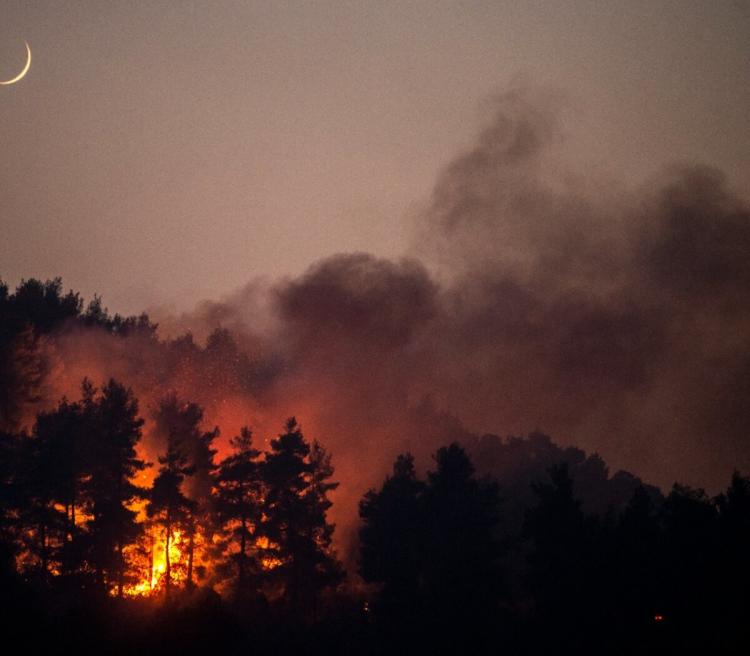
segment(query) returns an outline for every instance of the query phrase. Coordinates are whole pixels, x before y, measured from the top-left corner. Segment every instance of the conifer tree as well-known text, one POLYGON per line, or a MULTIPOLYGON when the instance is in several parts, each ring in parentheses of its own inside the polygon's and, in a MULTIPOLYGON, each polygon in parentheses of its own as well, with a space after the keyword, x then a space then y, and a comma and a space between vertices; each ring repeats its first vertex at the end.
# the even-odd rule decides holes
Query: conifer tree
MULTIPOLYGON (((90 441, 92 437, 92 424, 87 400, 73 403, 63 398, 55 410, 38 414, 34 434, 51 465, 47 475, 47 482, 57 503, 64 508, 65 513, 61 552, 61 569, 63 573, 71 574, 83 570, 85 555, 83 550, 86 536, 82 532, 79 520, 92 507, 87 492, 87 485, 91 472, 90 441)), ((83 382, 84 399, 92 390, 88 381, 83 382)))
POLYGON ((203 410, 197 403, 183 402, 173 393, 163 399, 155 416, 157 433, 173 444, 184 460, 181 465, 185 479, 179 490, 189 502, 183 509, 185 514, 180 523, 180 528, 184 531, 186 540, 186 584, 190 589, 194 584, 194 573, 203 574, 203 567, 195 567, 196 557, 196 541, 202 538, 202 547, 199 551, 208 553, 215 529, 214 517, 215 513, 213 492, 217 471, 215 460, 216 450, 212 445, 219 434, 218 427, 211 431, 202 431, 203 410))
POLYGON ((138 402, 131 390, 111 378, 96 398, 92 390, 84 394, 84 409, 92 414, 93 438, 91 442, 91 473, 87 488, 90 499, 92 517, 88 524, 92 560, 99 584, 105 589, 115 585, 118 596, 122 596, 128 567, 124 552, 126 546, 136 540, 143 527, 137 522, 137 512, 130 506, 145 495, 145 490, 134 483, 137 474, 146 468, 146 463, 138 458, 136 447, 140 439, 143 421, 138 414, 138 402))
POLYGON ((311 449, 294 417, 287 421, 284 432, 271 442, 271 451, 267 453, 262 471, 266 491, 263 510, 266 520, 263 524, 264 531, 275 548, 273 553, 280 563, 272 572, 283 581, 285 602, 292 611, 315 613, 316 596, 322 589, 336 585, 341 579, 341 569, 330 546, 333 526, 327 522, 326 514, 329 504, 327 493, 335 486, 329 480, 333 472, 329 459, 321 448, 317 446, 311 457, 311 449))
POLYGON ((54 477, 55 463, 47 441, 34 432, 31 437, 20 439, 17 465, 18 470, 14 478, 19 493, 15 510, 19 528, 20 548, 26 555, 24 569, 35 571, 41 581, 47 584, 52 570, 58 569, 60 551, 66 524, 64 514, 56 507, 54 477))
POLYGON ((365 581, 382 584, 382 604, 386 613, 404 617, 414 610, 417 602, 422 561, 421 548, 423 544, 424 521, 421 504, 425 484, 417 478, 413 456, 408 453, 398 456, 393 467, 393 473, 386 478, 380 490, 369 490, 359 504, 359 513, 362 523, 359 533, 360 555, 360 573, 365 581))
POLYGON ((501 551, 494 533, 499 519, 500 503, 496 484, 474 477, 474 466, 463 449, 454 443, 438 450, 435 456, 436 470, 428 473, 428 480, 424 495, 424 525, 426 529, 422 571, 424 592, 431 618, 439 624, 454 618, 467 624, 479 624, 495 612, 497 601, 500 597, 500 576, 498 561, 501 551))
POLYGON ((249 578, 258 568, 258 560, 251 555, 250 547, 257 535, 257 530, 261 517, 261 489, 259 452, 253 445, 252 433, 248 427, 242 427, 240 435, 233 437, 230 443, 234 452, 222 461, 217 480, 219 515, 230 531, 230 542, 237 546, 237 551, 233 551, 232 559, 237 563, 237 586, 239 591, 245 590, 249 578))

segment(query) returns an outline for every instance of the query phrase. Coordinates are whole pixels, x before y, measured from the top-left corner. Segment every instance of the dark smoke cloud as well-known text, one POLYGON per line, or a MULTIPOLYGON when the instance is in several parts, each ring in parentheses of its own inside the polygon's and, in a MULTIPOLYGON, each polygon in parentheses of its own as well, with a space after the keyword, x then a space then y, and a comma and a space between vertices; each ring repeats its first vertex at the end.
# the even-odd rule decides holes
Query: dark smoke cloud
POLYGON ((747 468, 750 458, 747 374, 750 279, 750 216, 747 203, 731 192, 721 172, 702 166, 678 166, 636 193, 592 184, 562 173, 547 156, 557 138, 556 108, 533 93, 517 90, 500 97, 494 124, 482 132, 477 146, 448 167, 439 181, 424 228, 443 266, 447 261, 453 276, 445 289, 447 329, 433 331, 439 338, 438 378, 452 377, 454 384, 445 388, 442 404, 473 428, 524 431, 538 425, 560 437, 602 452, 609 461, 636 471, 665 485, 676 478, 714 487, 723 483, 733 467, 747 468))
POLYGON ((516 89, 497 98, 497 113, 472 150, 458 157, 441 175, 421 228, 420 256, 432 267, 430 276, 419 264, 387 262, 363 255, 336 256, 317 265, 305 276, 277 287, 277 310, 287 355, 295 365, 288 375, 305 389, 317 388, 317 402, 334 409, 325 430, 335 432, 336 417, 363 412, 373 428, 342 442, 364 454, 383 445, 367 445, 367 436, 395 425, 415 441, 414 410, 427 397, 434 408, 458 418, 467 430, 521 433, 540 427, 563 441, 601 452, 615 466, 631 469, 663 485, 678 479, 715 488, 725 482, 733 467, 748 468, 750 449, 745 443, 750 414, 747 401, 750 239, 750 218, 746 203, 730 190, 721 172, 702 166, 679 166, 634 192, 564 172, 553 153, 560 143, 559 103, 552 94, 516 89))
POLYGON ((286 415, 297 414, 309 436, 318 438, 332 451, 341 482, 336 517, 352 518, 361 492, 379 482, 397 453, 409 448, 428 466, 428 455, 451 438, 471 441, 471 434, 524 434, 540 428, 560 442, 599 452, 615 468, 626 468, 654 483, 669 486, 674 480, 716 488, 726 483, 733 468, 750 470, 750 302, 750 211, 719 171, 703 166, 678 166, 635 191, 597 180, 596 172, 569 173, 558 158, 562 135, 558 97, 546 92, 516 89, 495 98, 495 115, 472 148, 444 168, 418 230, 412 258, 393 262, 362 253, 333 255, 296 279, 254 282, 228 299, 201 304, 190 316, 157 316, 165 336, 190 330, 201 343, 219 325, 230 330, 239 348, 214 343, 197 351, 189 338, 160 346, 80 333, 66 336, 59 345, 71 382, 83 374, 120 376, 151 404, 168 389, 205 406, 207 427, 220 424, 225 440, 247 421, 266 437, 274 435, 286 415))

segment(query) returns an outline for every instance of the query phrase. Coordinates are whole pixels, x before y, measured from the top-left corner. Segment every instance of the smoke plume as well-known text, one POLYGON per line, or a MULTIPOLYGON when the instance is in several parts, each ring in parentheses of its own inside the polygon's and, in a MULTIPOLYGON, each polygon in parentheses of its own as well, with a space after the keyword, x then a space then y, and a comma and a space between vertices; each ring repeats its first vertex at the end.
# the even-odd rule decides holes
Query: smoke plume
MULTIPOLYGON (((429 454, 449 440, 487 433, 521 435, 540 428, 559 442, 598 452, 613 467, 627 469, 656 484, 669 485, 675 480, 715 489, 726 482, 733 468, 750 470, 750 209, 718 170, 698 165, 678 165, 633 191, 597 178, 596 172, 571 173, 555 155, 562 141, 560 114, 551 94, 515 88, 495 98, 495 114, 472 148, 446 165, 420 220, 411 256, 395 262, 364 253, 331 255, 297 278, 275 281, 255 280, 225 300, 205 302, 187 316, 154 315, 161 325, 161 340, 118 337, 80 329, 59 336, 57 347, 63 373, 57 393, 71 394, 84 375, 99 381, 111 375, 132 386, 147 408, 169 391, 205 406, 206 427, 219 426, 225 441, 248 422, 263 440, 275 436, 286 416, 296 414, 306 434, 331 450, 341 484, 335 511, 340 520, 353 517, 360 493, 381 480, 397 453, 410 449, 426 467, 429 454)), ((153 455, 160 445, 147 441, 153 455)))

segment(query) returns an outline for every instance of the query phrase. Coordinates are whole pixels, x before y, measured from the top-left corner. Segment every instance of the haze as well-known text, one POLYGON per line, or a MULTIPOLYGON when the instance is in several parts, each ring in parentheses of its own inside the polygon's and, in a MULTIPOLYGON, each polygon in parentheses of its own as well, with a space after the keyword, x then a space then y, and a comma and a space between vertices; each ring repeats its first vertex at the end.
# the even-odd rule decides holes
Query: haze
POLYGON ((717 165, 738 188, 750 181, 750 130, 746 115, 750 100, 750 13, 747 2, 542 2, 280 3, 38 3, 4 2, 0 30, 0 79, 14 76, 23 60, 23 40, 30 42, 35 60, 27 79, 0 92, 0 204, 2 276, 11 285, 23 278, 62 276, 66 285, 88 294, 101 293, 112 310, 134 313, 155 305, 187 309, 199 298, 219 298, 259 276, 297 275, 323 256, 358 250, 389 258, 414 251, 413 217, 424 210, 438 174, 456 154, 470 147, 490 112, 487 99, 518 78, 560 91, 564 159, 572 169, 626 186, 638 185, 673 160, 717 165))

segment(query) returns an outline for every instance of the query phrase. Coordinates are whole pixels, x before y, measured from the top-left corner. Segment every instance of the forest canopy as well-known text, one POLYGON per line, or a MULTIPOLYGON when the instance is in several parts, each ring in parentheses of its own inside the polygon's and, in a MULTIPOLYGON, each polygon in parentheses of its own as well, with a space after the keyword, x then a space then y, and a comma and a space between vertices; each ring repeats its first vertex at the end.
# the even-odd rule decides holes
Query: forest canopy
POLYGON ((0 559, 4 620, 12 633, 32 614, 43 628, 57 626, 61 644, 77 645, 82 636, 109 630, 123 651, 143 648, 154 637, 178 645, 189 625, 198 642, 236 647, 251 644, 388 654, 406 646, 438 653, 482 653, 501 643, 512 653, 595 652, 603 640, 616 641, 621 654, 645 645, 695 650, 738 645, 747 639, 745 586, 750 585, 750 479, 735 472, 726 491, 712 498, 701 489, 677 484, 665 494, 626 471, 611 475, 602 458, 573 447, 562 448, 541 432, 505 439, 467 434, 436 449, 426 470, 409 451, 396 455, 391 472, 359 498, 357 526, 351 547, 338 541, 330 513, 338 486, 334 457, 320 440, 308 437, 295 416, 280 420, 277 436, 256 435, 249 422, 220 446, 221 428, 208 424, 204 406, 168 387, 145 407, 128 381, 81 379, 74 394, 49 399, 56 375, 55 340, 66 331, 81 330, 146 344, 174 368, 186 359, 206 374, 205 385, 243 371, 236 384, 251 390, 262 375, 228 330, 216 330, 201 347, 188 335, 163 342, 150 318, 111 316, 98 297, 88 304, 56 281, 25 281, 12 293, 0 284, 0 559))

